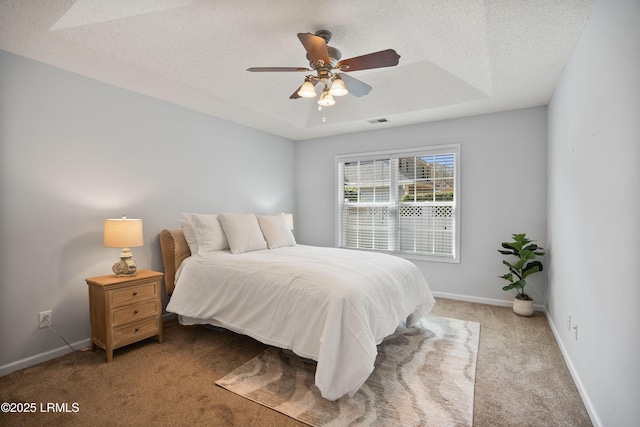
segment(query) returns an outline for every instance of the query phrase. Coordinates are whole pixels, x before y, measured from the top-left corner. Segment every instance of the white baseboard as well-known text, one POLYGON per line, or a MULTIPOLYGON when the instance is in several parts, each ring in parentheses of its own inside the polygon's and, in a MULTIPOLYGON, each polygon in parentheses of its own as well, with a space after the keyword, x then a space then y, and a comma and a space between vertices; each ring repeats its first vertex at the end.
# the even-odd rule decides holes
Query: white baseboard
POLYGON ((589 416, 594 427, 600 427, 602 424, 588 395, 575 368, 561 339, 557 329, 551 318, 547 312, 546 315, 547 319, 555 339, 559 347, 564 360, 567 366, 582 399, 589 416))
MULTIPOLYGON (((509 307, 513 307, 513 301, 502 300, 471 296, 439 292, 432 292, 433 296, 443 298, 471 302, 490 305, 509 307)), ((534 310, 537 311, 546 312, 546 306, 538 304, 534 304, 534 310)))
MULTIPOLYGON (((0 377, 25 368, 36 365, 72 352, 72 350, 66 345, 64 345, 55 349, 28 357, 2 366, 0 366, 0 377)), ((85 348, 91 345, 91 339, 85 339, 70 344, 75 349, 85 348)))
MULTIPOLYGON (((72 351, 66 344, 57 348, 19 360, 0 366, 0 377, 4 376, 16 371, 45 362, 72 352, 72 351)), ((80 349, 89 347, 91 344, 91 339, 87 338, 70 344, 75 349, 80 349)), ((163 322, 177 317, 177 315, 173 313, 167 313, 163 314, 163 322)))

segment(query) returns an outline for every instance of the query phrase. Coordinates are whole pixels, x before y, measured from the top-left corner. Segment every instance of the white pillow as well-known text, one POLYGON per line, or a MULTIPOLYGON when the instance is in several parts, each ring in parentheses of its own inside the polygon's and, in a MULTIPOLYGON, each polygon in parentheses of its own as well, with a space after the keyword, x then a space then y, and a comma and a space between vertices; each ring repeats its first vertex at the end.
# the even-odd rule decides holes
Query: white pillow
POLYGON ((189 213, 191 214, 182 214, 189 223, 193 229, 197 240, 198 253, 203 253, 228 249, 229 245, 226 236, 218 219, 218 215, 189 213))
POLYGON ((185 239, 186 240, 191 253, 193 255, 197 254, 198 250, 197 238, 193 229, 189 222, 185 219, 179 219, 178 221, 182 229, 185 239))
POLYGON ((218 218, 227 237, 231 253, 236 254, 258 250, 267 249, 267 245, 264 238, 255 214, 219 214, 218 218))
POLYGON ((273 249, 281 247, 296 245, 295 237, 291 231, 284 215, 280 214, 281 215, 271 215, 267 216, 263 215, 258 215, 257 217, 259 225, 266 240, 269 249, 273 249))

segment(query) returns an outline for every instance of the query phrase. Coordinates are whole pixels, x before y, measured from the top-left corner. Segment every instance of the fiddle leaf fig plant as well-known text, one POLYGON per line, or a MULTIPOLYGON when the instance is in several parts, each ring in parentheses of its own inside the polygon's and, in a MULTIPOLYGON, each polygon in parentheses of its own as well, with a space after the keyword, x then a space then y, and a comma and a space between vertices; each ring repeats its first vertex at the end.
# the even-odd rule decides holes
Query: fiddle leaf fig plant
POLYGON ((507 260, 503 260, 503 264, 508 268, 509 273, 497 277, 501 277, 510 283, 502 288, 505 292, 514 289, 518 292, 515 298, 522 300, 529 301, 533 300, 525 292, 526 281, 527 277, 534 273, 543 271, 543 264, 539 261, 535 260, 536 256, 541 256, 545 254, 544 249, 538 246, 531 240, 527 238, 526 233, 512 235, 513 241, 509 242, 501 242, 502 249, 497 250, 502 254, 516 257, 515 263, 507 260))

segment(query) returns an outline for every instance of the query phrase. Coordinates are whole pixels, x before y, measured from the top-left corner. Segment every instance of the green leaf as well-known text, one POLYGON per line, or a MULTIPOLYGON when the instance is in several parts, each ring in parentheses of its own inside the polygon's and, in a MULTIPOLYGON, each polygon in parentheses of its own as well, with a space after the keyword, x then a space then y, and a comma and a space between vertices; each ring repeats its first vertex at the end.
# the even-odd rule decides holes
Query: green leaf
POLYGON ((543 271, 543 265, 538 261, 531 261, 523 270, 523 272, 522 277, 525 278, 534 273, 541 271, 543 271))
MULTIPOLYGON (((517 274, 518 274, 521 269, 522 266, 518 266, 517 264, 522 260, 519 260, 516 264, 512 264, 509 262, 505 260, 503 260, 503 264, 508 267, 511 272, 517 274)), ((525 262, 527 261, 525 260, 524 260, 525 262)))
POLYGON ((527 244, 531 242, 531 240, 526 237, 526 233, 522 233, 520 234, 513 234, 512 236, 515 242, 516 242, 522 247, 527 244))
POLYGON ((507 249, 511 249, 515 251, 515 252, 519 252, 522 248, 522 245, 517 242, 503 242, 501 246, 507 249))
POLYGON ((502 288, 505 292, 506 291, 513 289, 513 284, 505 286, 502 288))
POLYGON ((525 249, 520 252, 520 257, 524 259, 530 260, 531 259, 535 259, 536 256, 534 252, 530 251, 525 249))
POLYGON ((526 285, 526 280, 522 279, 512 284, 513 288, 520 289, 524 289, 524 288, 526 285))
POLYGON ((528 260, 525 258, 520 258, 513 266, 513 268, 519 270, 517 271, 521 271, 523 267, 527 262, 528 260))

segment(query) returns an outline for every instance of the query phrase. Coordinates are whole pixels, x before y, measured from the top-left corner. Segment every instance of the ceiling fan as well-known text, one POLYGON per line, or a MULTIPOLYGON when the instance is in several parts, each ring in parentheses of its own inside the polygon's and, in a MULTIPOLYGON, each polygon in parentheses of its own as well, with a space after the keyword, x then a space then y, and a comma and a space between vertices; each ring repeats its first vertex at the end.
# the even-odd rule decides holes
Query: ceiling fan
POLYGON ((389 49, 343 60, 341 60, 341 52, 335 48, 327 45, 333 34, 326 30, 319 30, 315 34, 307 33, 297 33, 299 38, 307 52, 307 57, 311 68, 297 67, 258 67, 248 68, 247 71, 254 72, 304 72, 315 71, 316 74, 307 75, 303 84, 291 95, 289 99, 312 98, 316 96, 315 86, 319 83, 323 83, 322 92, 318 104, 322 107, 330 106, 335 104, 334 96, 342 96, 350 93, 358 98, 367 94, 373 89, 369 85, 344 73, 362 70, 394 66, 398 64, 400 56, 395 50, 389 49))

